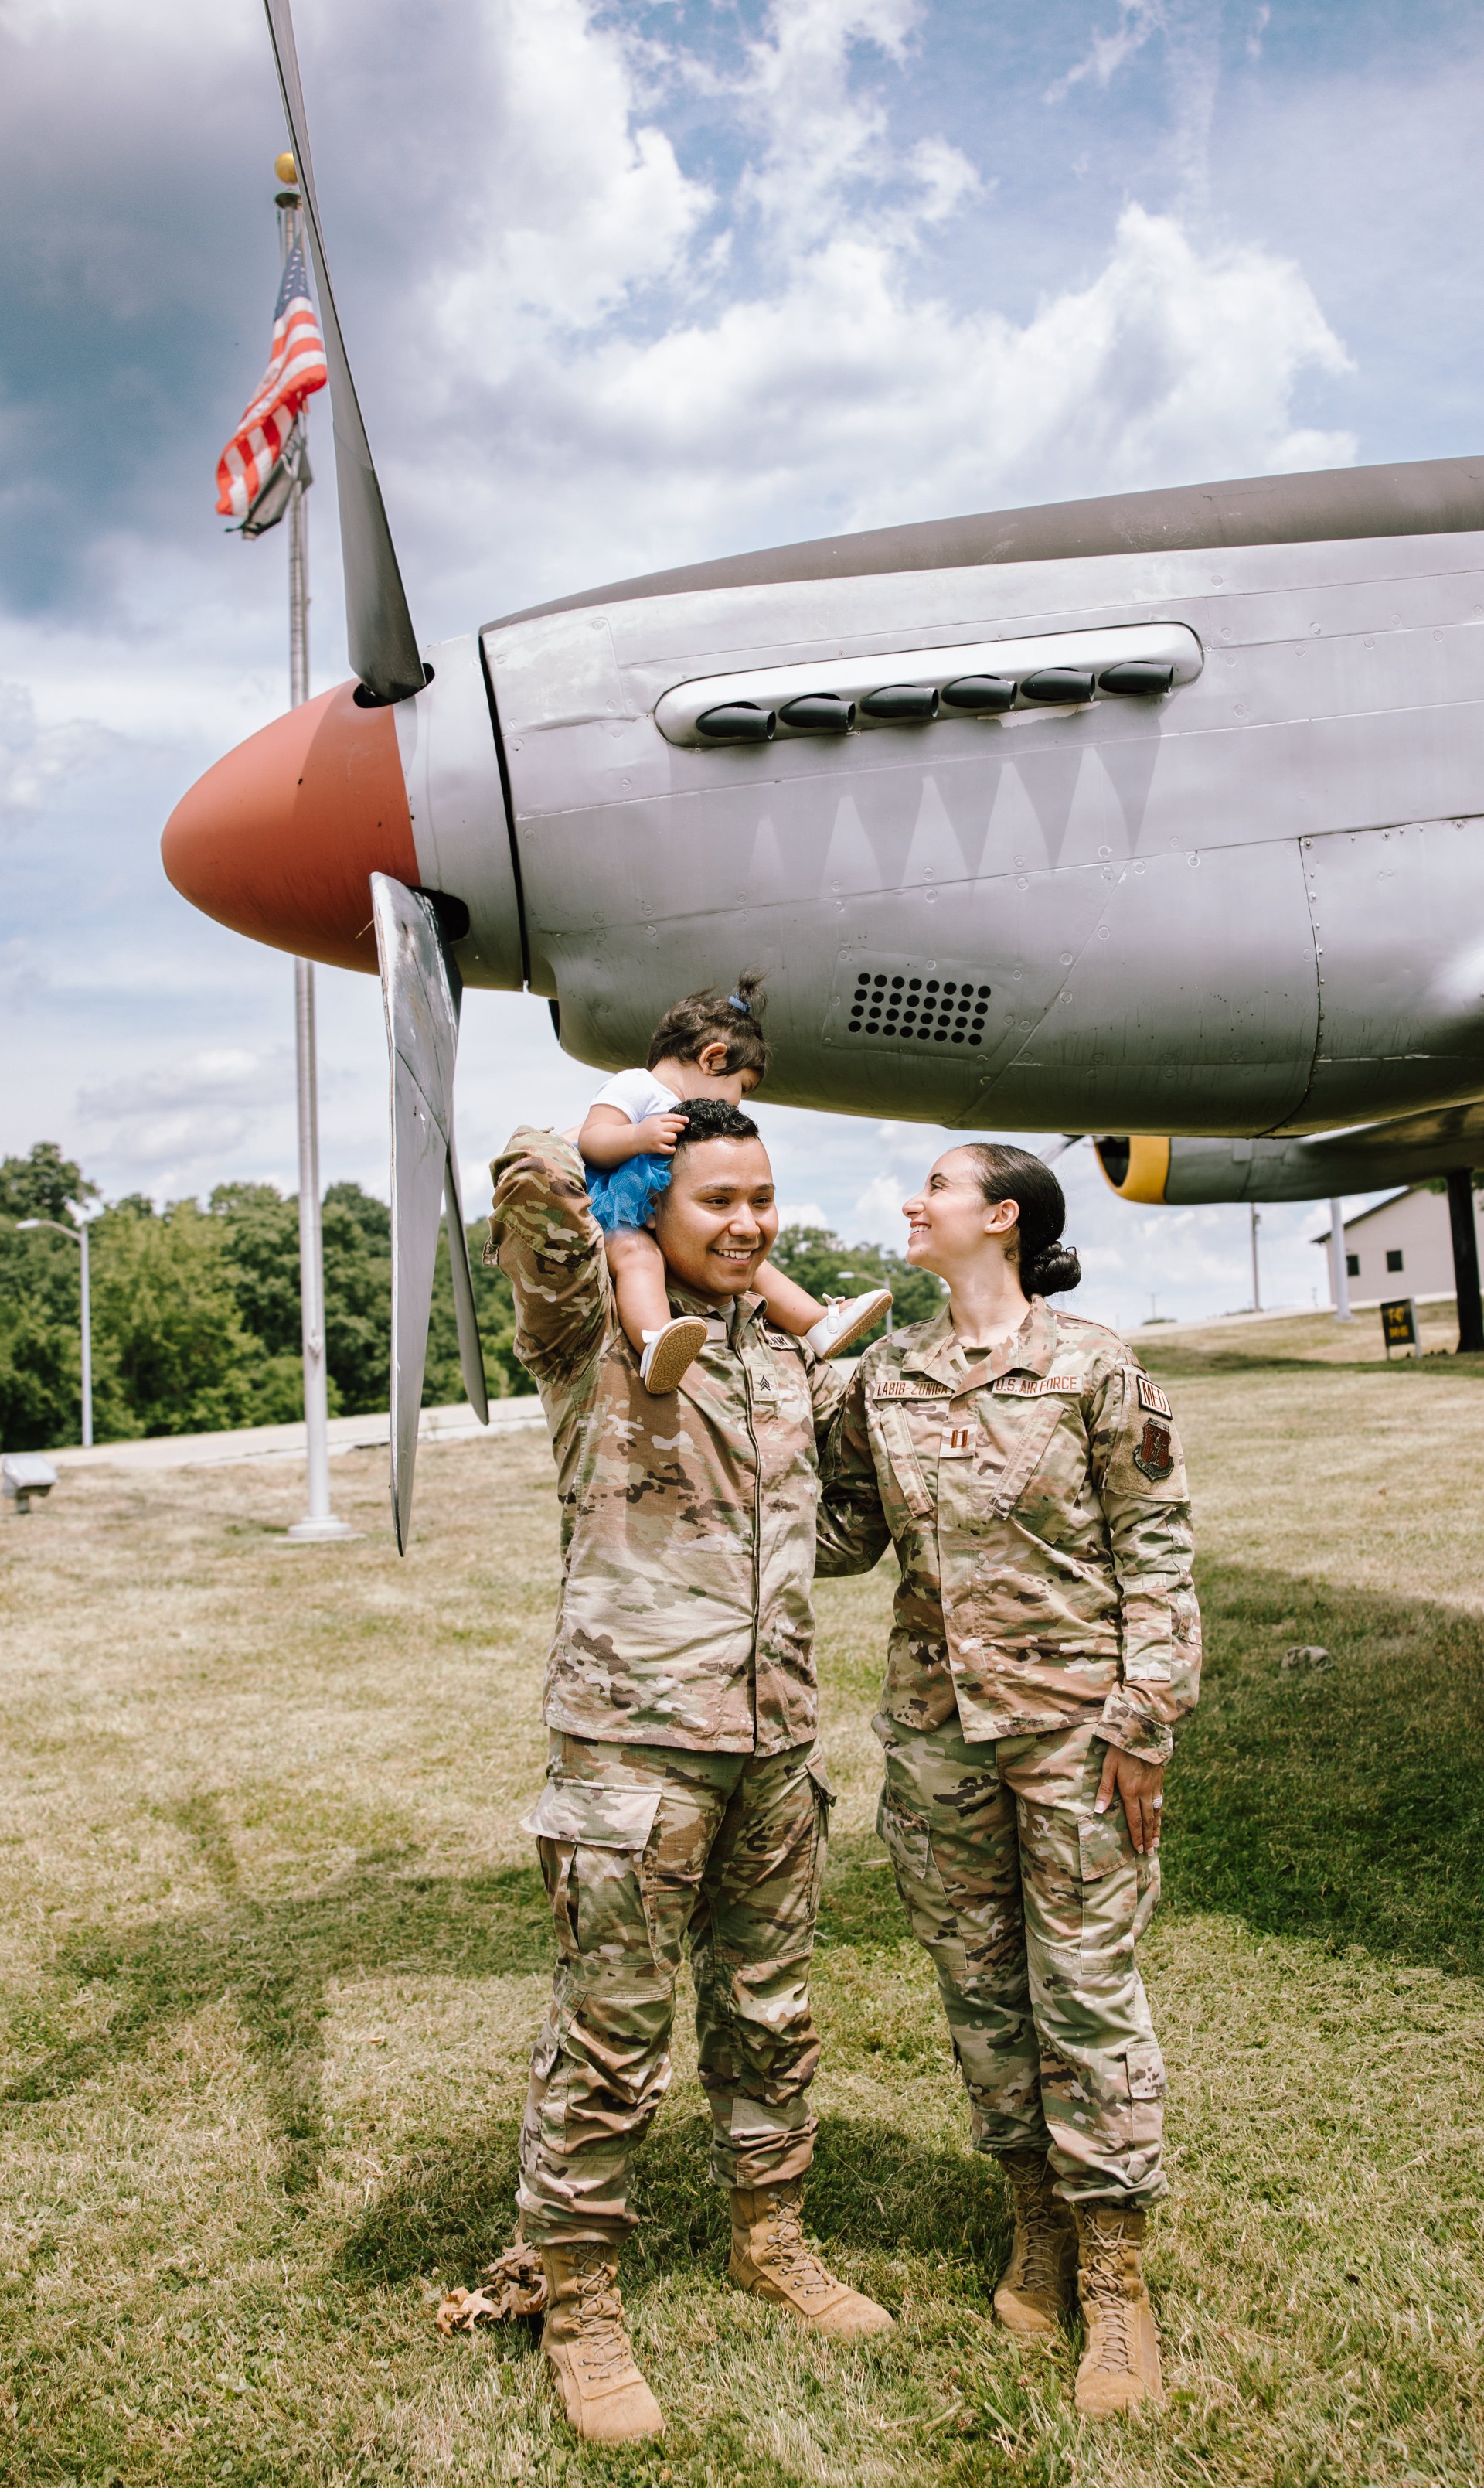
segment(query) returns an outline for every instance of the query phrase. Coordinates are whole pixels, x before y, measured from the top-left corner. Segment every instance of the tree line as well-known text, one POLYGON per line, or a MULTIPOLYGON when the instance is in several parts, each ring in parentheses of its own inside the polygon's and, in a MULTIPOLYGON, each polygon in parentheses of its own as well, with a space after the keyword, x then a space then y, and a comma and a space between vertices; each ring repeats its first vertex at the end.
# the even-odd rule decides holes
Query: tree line
MULTIPOLYGON (((225 1183, 214 1188, 206 1206, 189 1198, 158 1209, 143 1195, 116 1200, 90 1218, 95 1437, 98 1442, 292 1421, 303 1417, 297 1201, 266 1183, 225 1183)), ((24 1157, 0 1159, 0 1448, 45 1449, 80 1439, 80 1257, 74 1244, 47 1230, 19 1232, 17 1220, 42 1216, 70 1227, 99 1197, 98 1187, 52 1143, 40 1143, 24 1157)), ((390 1217, 388 1205, 352 1181, 329 1185, 322 1205, 329 1413, 381 1410, 389 1402, 390 1217)), ((490 1395, 529 1392, 534 1386, 514 1356, 514 1309, 507 1281, 480 1261, 486 1225, 468 1229, 490 1395)), ((424 1404, 444 1404, 463 1398, 444 1232, 441 1238, 424 1389, 424 1404)))
MULTIPOLYGON (((297 1200, 266 1183, 222 1183, 205 1204, 187 1198, 158 1210, 147 1197, 130 1194, 95 1211, 99 1190, 53 1143, 40 1142, 24 1156, 0 1159, 0 1450, 45 1450, 80 1440, 80 1255, 72 1241, 46 1229, 21 1232, 17 1221, 44 1217, 72 1229, 89 1212, 95 1440, 100 1442, 294 1421, 302 1417, 297 1200)), ((389 1400, 390 1213, 386 1203, 349 1180, 328 1186, 322 1203, 326 1355, 330 1414, 382 1410, 389 1400)), ((826 1229, 796 1226, 782 1231, 773 1260, 820 1295, 891 1285, 899 1322, 938 1310, 939 1283, 875 1246, 847 1246, 826 1229)), ((486 1226, 482 1218, 467 1229, 490 1397, 531 1393, 535 1386, 515 1354, 514 1307, 507 1280, 481 1260, 486 1226)), ((463 1399, 445 1232, 440 1235, 423 1399, 426 1406, 463 1399)))

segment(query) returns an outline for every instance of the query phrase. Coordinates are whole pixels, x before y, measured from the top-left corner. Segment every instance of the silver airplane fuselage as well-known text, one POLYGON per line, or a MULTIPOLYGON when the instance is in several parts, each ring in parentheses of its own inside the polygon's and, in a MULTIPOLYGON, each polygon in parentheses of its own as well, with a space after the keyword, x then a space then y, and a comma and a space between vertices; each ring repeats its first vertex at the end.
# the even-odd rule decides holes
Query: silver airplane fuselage
POLYGON ((1127 552, 608 595, 504 622, 430 652, 434 683, 395 710, 423 882, 464 900, 472 927, 455 950, 466 983, 519 984, 558 1004, 563 1046, 595 1065, 640 1060, 651 1027, 675 994, 753 968, 768 975, 771 1095, 797 1104, 979 1127, 1223 1133, 1302 1132, 1473 1097, 1484 1076, 1484 533, 1451 533, 1127 552), (1197 653, 1165 695, 1009 711, 712 748, 665 735, 656 714, 747 695, 770 707, 832 682, 938 682, 1004 648, 1046 668, 1168 643, 1174 629, 1197 653), (485 786, 445 833, 439 753, 462 743, 485 786), (491 693, 509 796, 509 846, 486 706, 491 693))

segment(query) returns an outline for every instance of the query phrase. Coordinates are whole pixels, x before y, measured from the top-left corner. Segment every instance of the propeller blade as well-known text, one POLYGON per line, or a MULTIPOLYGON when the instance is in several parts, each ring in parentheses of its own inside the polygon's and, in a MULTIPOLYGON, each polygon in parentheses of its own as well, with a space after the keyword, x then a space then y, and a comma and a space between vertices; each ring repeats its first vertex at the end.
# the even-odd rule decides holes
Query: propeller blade
POLYGON ((265 0, 291 141, 298 172, 318 284, 331 401, 350 663, 363 685, 381 701, 393 702, 421 691, 426 680, 335 305, 320 222, 290 0, 265 0))
POLYGON ((408 1541, 418 1429, 441 1205, 448 1199, 450 1257, 463 1371, 471 1401, 483 1423, 489 1421, 483 1365, 460 1197, 453 1122, 453 1092, 462 982, 430 899, 387 875, 373 873, 370 880, 388 1036, 391 1077, 392 1252, 391 1484, 399 1552, 408 1541))

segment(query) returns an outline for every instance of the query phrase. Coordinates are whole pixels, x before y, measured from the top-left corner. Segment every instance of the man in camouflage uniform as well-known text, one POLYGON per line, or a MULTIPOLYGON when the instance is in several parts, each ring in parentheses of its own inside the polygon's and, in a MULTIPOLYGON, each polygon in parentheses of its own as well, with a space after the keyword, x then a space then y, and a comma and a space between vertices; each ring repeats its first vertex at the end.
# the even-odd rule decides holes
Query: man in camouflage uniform
POLYGON ((675 1394, 652 1398, 616 1315, 601 1231, 589 1211, 576 1151, 549 1133, 521 1129, 495 1162, 490 1250, 515 1289, 518 1353, 538 1381, 550 1428, 562 1504, 563 1589, 545 1686, 548 1781, 529 1819, 550 1895, 559 1951, 552 2002, 535 2046, 520 2150, 519 2202, 524 2239, 541 2252, 548 2309, 544 2343, 579 2433, 611 2441, 657 2432, 661 2417, 631 2360, 615 2282, 632 2154, 668 2085, 675 1978, 688 1939, 695 1980, 701 2078, 712 2109, 712 2171, 732 2195, 732 2277, 822 2331, 844 2336, 886 2328, 889 2316, 829 2276, 802 2242, 798 2200, 816 2129, 806 2097, 819 2053, 806 1986, 826 1842, 828 1787, 817 1748, 811 1594, 818 1484, 816 1440, 839 1403, 840 1378, 800 1342, 766 1326, 749 1282, 778 1230, 770 1166, 755 1126, 733 1107, 694 1102, 655 1217, 674 1311, 703 1316, 708 1338, 675 1394))
MULTIPOLYGON (((1119 1755, 1161 1767, 1172 1749, 1171 1727, 1197 1700, 1200 1646, 1185 1469, 1167 1400, 1116 1335, 1033 1299, 1021 1328, 968 1367, 947 1312, 870 1347, 854 1376, 826 1453, 819 1572, 867 1569, 893 1540, 901 1570, 878 1728, 887 1764, 879 1823, 912 1928, 933 1956, 970 2107, 974 2147, 1004 2160, 1017 2201, 1016 2247, 994 2303, 1002 2321, 1021 2333, 1051 2333, 1070 2304, 1079 2230, 1096 2241, 1100 2206, 1114 2207, 1106 2251, 1135 2251, 1144 2210, 1167 2191, 1160 2161, 1164 2072, 1134 1950, 1158 1900, 1159 1772, 1126 1772, 1146 1794, 1109 1803, 1119 1755)), ((1153 2318, 1142 2341, 1121 2341, 1078 2377, 1078 2406, 1093 2412, 1159 2394, 1153 2318)), ((1143 2322, 1134 2252, 1134 2287, 1114 2290, 1115 2324, 1143 2322)))

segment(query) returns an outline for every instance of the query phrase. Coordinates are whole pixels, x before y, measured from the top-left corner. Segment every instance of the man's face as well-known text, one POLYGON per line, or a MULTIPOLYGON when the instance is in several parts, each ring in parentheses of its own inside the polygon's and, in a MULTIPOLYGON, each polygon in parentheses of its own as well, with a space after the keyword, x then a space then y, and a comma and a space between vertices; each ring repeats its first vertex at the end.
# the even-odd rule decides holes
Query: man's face
POLYGON ((654 1229, 671 1276, 683 1286, 719 1303, 745 1292, 777 1235, 779 1220, 770 1161, 761 1140, 710 1139, 682 1147, 675 1156, 671 1182, 657 1202, 654 1229))

